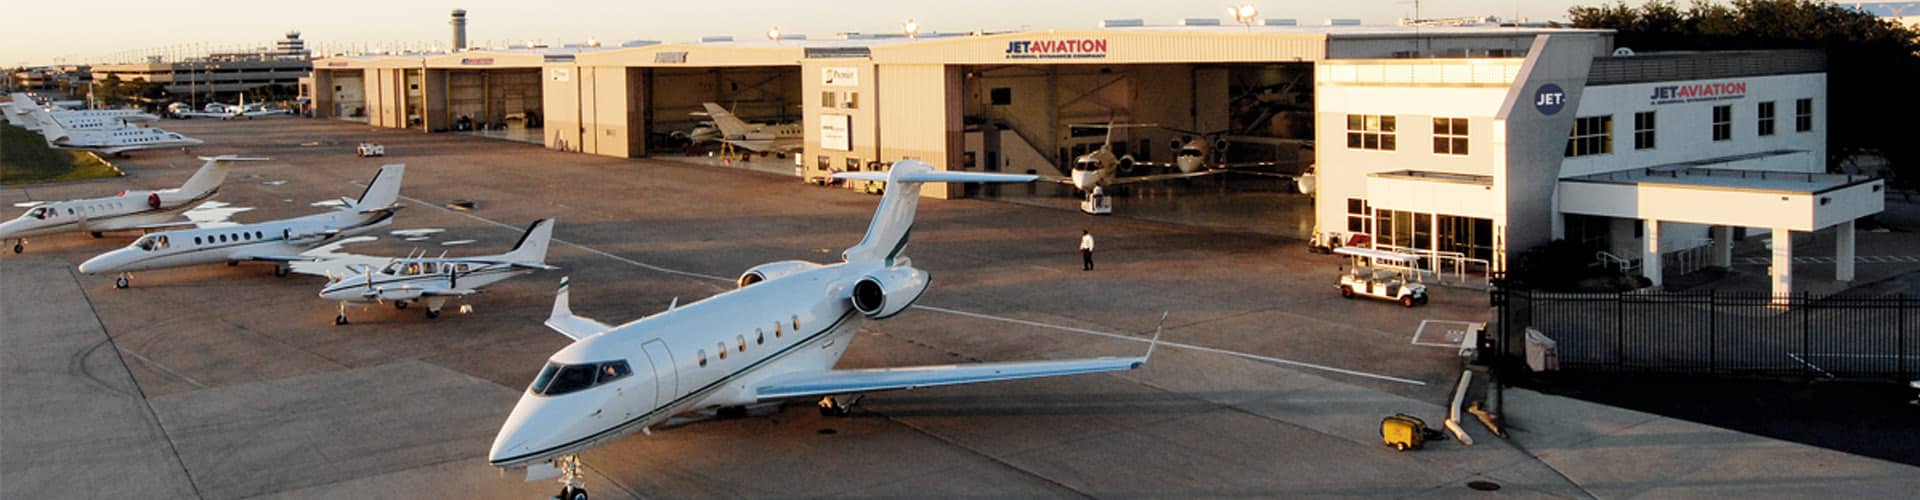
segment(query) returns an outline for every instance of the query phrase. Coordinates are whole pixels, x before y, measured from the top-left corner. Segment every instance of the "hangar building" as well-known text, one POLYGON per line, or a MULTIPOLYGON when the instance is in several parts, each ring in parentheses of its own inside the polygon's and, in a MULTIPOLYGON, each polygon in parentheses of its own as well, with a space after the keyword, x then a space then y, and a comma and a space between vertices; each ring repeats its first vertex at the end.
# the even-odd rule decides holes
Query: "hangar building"
MULTIPOLYGON (((515 113, 544 116, 538 139, 550 148, 616 157, 679 156, 676 134, 702 125, 703 103, 714 102, 751 122, 800 124, 793 169, 807 179, 911 158, 949 169, 1063 174, 1072 158, 1110 141, 1114 152, 1145 162, 1167 162, 1186 138, 1217 137, 1223 161, 1270 165, 1267 173, 1297 178, 1317 196, 1297 217, 1315 238, 1419 253, 1434 272, 1492 274, 1519 252, 1561 237, 1585 242, 1658 282, 1665 268, 1726 263, 1733 228, 1769 229, 1779 235, 1841 227, 1880 209, 1880 180, 1825 175, 1825 59, 1807 52, 1616 55, 1611 31, 1517 27, 1298 26, 1278 19, 1258 26, 1221 26, 1203 19, 1161 28, 1111 20, 1106 28, 919 37, 854 35, 819 38, 655 44, 596 50, 473 51, 442 55, 327 59, 315 63, 316 102, 325 115, 438 132, 459 115, 483 115, 486 123, 511 122, 515 113), (1074 125, 1147 122, 1158 126, 1090 132, 1074 125)), ((966 196, 966 186, 927 185, 924 196, 966 196)), ((1844 231, 1837 253, 1851 252, 1851 233, 1844 231)), ((1850 280, 1851 264, 1838 264, 1835 276, 1850 280)), ((1782 271, 1774 289, 1784 293, 1790 280, 1782 271)))

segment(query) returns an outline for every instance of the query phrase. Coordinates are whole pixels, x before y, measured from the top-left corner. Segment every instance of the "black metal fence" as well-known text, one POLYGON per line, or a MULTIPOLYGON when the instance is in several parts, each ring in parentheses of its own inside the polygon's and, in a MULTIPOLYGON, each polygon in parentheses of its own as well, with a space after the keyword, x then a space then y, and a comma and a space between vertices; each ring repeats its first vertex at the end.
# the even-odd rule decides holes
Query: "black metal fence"
POLYGON ((1535 329, 1554 341, 1562 371, 1663 373, 1709 375, 1792 376, 1909 381, 1920 377, 1920 298, 1904 296, 1811 298, 1805 295, 1784 296, 1719 292, 1569 293, 1495 289, 1493 299, 1496 306, 1496 349, 1509 361, 1524 361, 1527 328, 1535 329))

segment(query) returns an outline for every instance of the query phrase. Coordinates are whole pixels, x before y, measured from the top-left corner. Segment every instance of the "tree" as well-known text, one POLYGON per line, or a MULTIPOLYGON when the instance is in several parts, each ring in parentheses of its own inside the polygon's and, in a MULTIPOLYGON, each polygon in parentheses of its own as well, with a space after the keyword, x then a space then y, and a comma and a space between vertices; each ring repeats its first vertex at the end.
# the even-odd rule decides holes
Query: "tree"
POLYGON ((1698 2, 1683 10, 1669 0, 1654 0, 1636 8, 1621 2, 1589 7, 1572 7, 1569 12, 1575 27, 1616 29, 1616 45, 1641 51, 1824 48, 1828 58, 1827 134, 1829 166, 1861 153, 1879 153, 1895 165, 1896 182, 1909 186, 1920 185, 1920 141, 1911 140, 1911 127, 1903 126, 1904 118, 1920 112, 1920 101, 1909 97, 1920 78, 1920 33, 1893 22, 1835 4, 1808 0, 1734 0, 1729 3, 1698 2))

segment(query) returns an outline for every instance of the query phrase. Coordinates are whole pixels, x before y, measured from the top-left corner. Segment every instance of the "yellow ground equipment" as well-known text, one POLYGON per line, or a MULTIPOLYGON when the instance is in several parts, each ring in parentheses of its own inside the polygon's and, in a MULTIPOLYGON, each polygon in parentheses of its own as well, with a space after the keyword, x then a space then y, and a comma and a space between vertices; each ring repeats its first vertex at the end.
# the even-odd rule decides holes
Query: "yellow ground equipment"
POLYGON ((1419 449, 1423 447, 1426 437, 1427 429, 1422 419, 1404 414, 1397 414, 1383 419, 1381 426, 1381 435, 1385 444, 1398 450, 1419 449))

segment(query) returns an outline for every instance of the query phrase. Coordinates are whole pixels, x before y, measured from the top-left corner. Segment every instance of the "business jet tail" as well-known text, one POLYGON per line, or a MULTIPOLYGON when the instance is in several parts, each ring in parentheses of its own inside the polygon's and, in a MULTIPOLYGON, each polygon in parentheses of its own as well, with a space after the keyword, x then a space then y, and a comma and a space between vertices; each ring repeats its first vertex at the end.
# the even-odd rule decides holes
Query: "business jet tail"
POLYGON ((887 182, 886 188, 866 235, 861 242, 843 253, 843 259, 849 262, 859 261, 884 260, 890 262, 897 257, 906 245, 919 200, 921 184, 931 182, 1030 182, 1036 179, 1036 175, 937 171, 929 164, 916 160, 903 160, 894 164, 889 172, 845 172, 833 174, 833 178, 887 182))
POLYGON ((506 260, 518 263, 544 264, 548 248, 552 238, 554 219, 549 218, 538 220, 532 223, 512 250, 500 257, 506 260))
POLYGON ((398 203, 398 198, 405 168, 404 164, 383 165, 360 197, 348 203, 348 208, 363 213, 393 209, 398 203))

